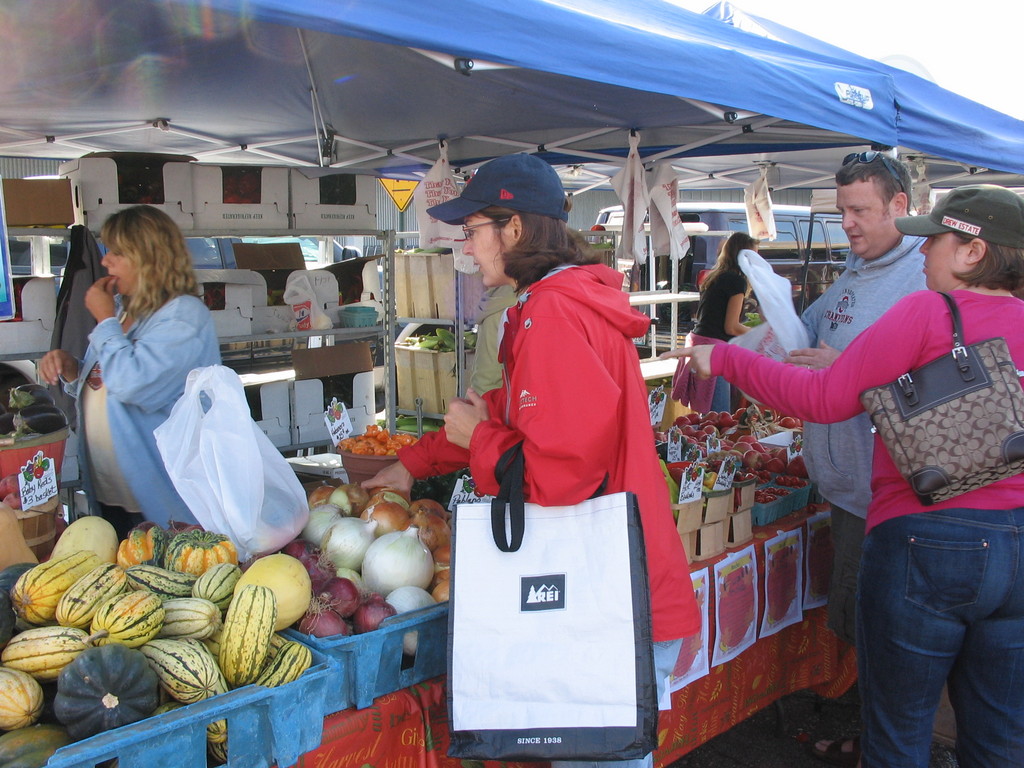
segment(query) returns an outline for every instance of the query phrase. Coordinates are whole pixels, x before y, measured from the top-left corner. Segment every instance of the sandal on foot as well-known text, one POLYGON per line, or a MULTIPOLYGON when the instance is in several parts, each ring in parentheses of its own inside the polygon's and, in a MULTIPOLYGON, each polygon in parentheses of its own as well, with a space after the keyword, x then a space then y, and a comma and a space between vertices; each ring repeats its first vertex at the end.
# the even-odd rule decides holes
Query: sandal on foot
POLYGON ((843 768, 854 768, 858 765, 860 758, 859 736, 851 739, 837 739, 827 743, 827 748, 821 749, 815 744, 811 745, 811 754, 818 759, 831 765, 843 768), (845 745, 849 745, 849 749, 844 749, 845 745))

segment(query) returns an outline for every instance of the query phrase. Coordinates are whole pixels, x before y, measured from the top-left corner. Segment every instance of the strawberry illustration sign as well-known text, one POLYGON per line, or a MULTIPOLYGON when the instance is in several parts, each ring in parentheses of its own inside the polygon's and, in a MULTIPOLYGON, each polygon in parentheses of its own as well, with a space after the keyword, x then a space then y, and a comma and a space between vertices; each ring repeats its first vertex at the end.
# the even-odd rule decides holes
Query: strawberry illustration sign
POLYGON ((663 420, 667 396, 663 385, 660 385, 649 392, 649 407, 652 426, 658 427, 663 420))
POLYGON ((344 403, 339 402, 337 398, 333 398, 325 413, 325 422, 334 445, 337 447, 342 440, 350 435, 354 430, 351 418, 344 403))
POLYGON ((455 512, 459 504, 466 504, 486 502, 490 502, 493 497, 489 495, 484 494, 478 490, 472 477, 468 470, 460 474, 456 480, 448 506, 449 511, 455 512))
POLYGON ((44 503, 58 495, 58 483, 53 461, 40 450, 19 470, 18 476, 19 490, 23 509, 30 509, 44 503))

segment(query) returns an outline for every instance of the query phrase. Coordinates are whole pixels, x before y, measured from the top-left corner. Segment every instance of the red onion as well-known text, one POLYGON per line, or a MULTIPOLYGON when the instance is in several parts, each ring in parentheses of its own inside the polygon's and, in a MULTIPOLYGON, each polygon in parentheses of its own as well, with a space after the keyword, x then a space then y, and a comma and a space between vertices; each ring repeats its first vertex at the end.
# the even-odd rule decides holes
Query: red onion
POLYGON ((303 633, 317 637, 326 637, 339 635, 347 636, 352 634, 352 627, 340 615, 326 607, 315 598, 311 603, 309 610, 304 614, 298 625, 298 630, 303 633))
POLYGON ((396 610, 384 600, 380 594, 374 593, 357 608, 352 616, 353 625, 356 633, 359 634, 376 630, 385 619, 396 614, 396 610))
POLYGON ((327 580, 317 592, 317 597, 321 600, 331 609, 344 618, 350 617, 358 607, 361 599, 358 587, 350 580, 346 578, 334 577, 327 580))
POLYGON ((302 560, 315 552, 316 548, 312 544, 300 538, 295 539, 284 546, 280 551, 297 559, 302 560))

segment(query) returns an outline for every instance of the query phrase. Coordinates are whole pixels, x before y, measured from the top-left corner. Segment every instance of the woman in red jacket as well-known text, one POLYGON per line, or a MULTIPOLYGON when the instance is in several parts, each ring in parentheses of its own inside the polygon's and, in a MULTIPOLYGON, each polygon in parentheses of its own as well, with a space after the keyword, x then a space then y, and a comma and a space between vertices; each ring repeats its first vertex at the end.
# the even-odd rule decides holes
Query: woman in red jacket
POLYGON ((399 452, 398 462, 363 484, 369 487, 395 486, 409 490, 413 480, 469 467, 478 490, 493 495, 499 490, 496 468, 503 453, 521 442, 525 461, 524 495, 527 501, 546 506, 575 504, 600 493, 631 491, 638 496, 652 596, 654 641, 676 641, 699 631, 701 625, 681 541, 676 531, 652 436, 646 390, 632 339, 648 331, 649 318, 629 306, 619 273, 600 264, 589 264, 576 236, 566 227, 566 196, 556 172, 547 163, 527 154, 501 157, 483 166, 457 198, 429 209, 432 217, 463 226, 466 238, 464 252, 478 263, 485 287, 512 285, 519 299, 507 312, 500 343, 499 359, 504 365, 504 385, 481 396, 472 391, 449 406, 444 429, 399 452))

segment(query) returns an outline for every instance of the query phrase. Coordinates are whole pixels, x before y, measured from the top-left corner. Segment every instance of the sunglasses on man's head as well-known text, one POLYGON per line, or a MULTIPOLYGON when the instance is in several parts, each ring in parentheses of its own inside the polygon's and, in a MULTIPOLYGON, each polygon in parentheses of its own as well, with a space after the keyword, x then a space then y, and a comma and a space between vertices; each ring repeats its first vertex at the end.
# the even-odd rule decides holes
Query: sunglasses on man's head
POLYGON ((896 165, 891 158, 882 152, 876 151, 867 151, 858 153, 851 153, 845 156, 842 162, 843 167, 854 162, 864 164, 870 164, 879 159, 888 172, 897 183, 901 191, 909 195, 896 165))

